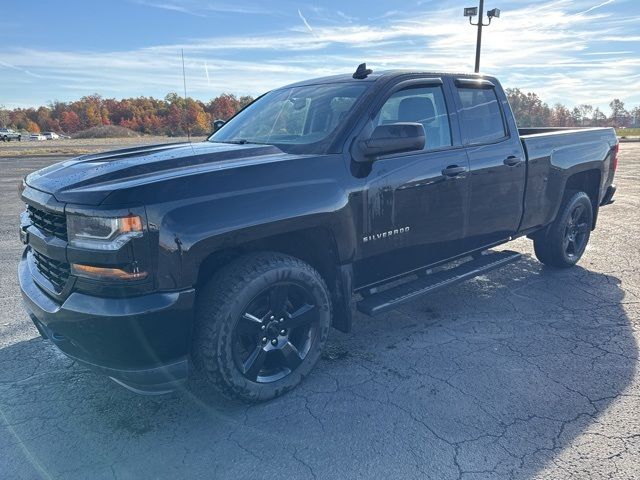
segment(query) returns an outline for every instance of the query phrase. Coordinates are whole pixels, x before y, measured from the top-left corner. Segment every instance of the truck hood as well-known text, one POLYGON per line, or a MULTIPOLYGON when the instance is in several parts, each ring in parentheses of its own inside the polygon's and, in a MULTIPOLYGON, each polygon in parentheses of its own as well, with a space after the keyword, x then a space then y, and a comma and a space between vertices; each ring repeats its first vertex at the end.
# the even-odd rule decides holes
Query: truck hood
POLYGON ((250 163, 275 161, 294 156, 285 153, 275 146, 248 144, 241 145, 207 142, 162 144, 118 150, 97 154, 86 155, 58 163, 32 173, 27 176, 25 181, 28 186, 53 195, 58 201, 92 205, 99 205, 112 191, 161 180, 173 176, 181 176, 208 170, 232 168, 250 163))

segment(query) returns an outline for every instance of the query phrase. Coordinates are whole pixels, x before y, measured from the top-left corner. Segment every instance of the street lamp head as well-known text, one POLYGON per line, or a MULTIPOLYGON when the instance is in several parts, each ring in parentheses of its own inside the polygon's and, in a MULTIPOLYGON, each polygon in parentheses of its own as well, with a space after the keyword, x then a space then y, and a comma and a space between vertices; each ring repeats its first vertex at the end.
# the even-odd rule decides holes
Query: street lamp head
POLYGON ((489 10, 487 13, 488 18, 499 18, 500 16, 500 9, 494 8, 496 9, 489 10))
POLYGON ((467 17, 472 17, 477 16, 478 12, 478 7, 466 7, 468 8, 464 8, 464 16, 467 17))

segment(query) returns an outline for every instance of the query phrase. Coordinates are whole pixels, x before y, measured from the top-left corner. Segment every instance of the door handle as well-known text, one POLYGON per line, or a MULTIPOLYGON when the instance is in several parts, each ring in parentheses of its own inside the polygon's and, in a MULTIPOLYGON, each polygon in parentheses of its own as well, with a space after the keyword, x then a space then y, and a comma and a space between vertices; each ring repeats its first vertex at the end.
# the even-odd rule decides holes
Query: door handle
POLYGON ((443 169, 442 172, 443 175, 449 177, 456 177, 463 173, 467 171, 467 168, 462 166, 452 165, 443 169))
POLYGON ((508 156, 503 162, 505 165, 510 166, 515 166, 523 162, 522 161, 520 158, 519 158, 515 156, 508 156))

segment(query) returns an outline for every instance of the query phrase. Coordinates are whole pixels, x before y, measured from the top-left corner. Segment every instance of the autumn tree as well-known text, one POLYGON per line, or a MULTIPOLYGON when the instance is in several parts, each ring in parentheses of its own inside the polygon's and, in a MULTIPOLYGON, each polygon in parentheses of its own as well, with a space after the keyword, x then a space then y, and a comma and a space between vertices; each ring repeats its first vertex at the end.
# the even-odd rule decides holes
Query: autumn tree
POLYGON ((573 110, 572 115, 574 119, 576 125, 582 126, 586 126, 590 123, 593 113, 593 106, 586 104, 582 104, 577 106, 573 110))
POLYGON ((506 90, 508 99, 520 127, 537 127, 544 126, 549 124, 550 112, 548 105, 541 100, 536 94, 531 92, 525 93, 516 88, 511 88, 506 90))
POLYGON ((62 130, 67 133, 74 133, 80 131, 82 128, 82 124, 80 118, 77 113, 71 110, 66 111, 62 112, 60 123, 62 130))
POLYGON ((2 105, 0 105, 0 128, 4 128, 8 126, 10 122, 10 112, 2 105))
POLYGON ((207 106, 207 111, 213 120, 221 119, 223 120, 227 120, 235 114, 235 112, 242 108, 241 103, 233 94, 222 94, 211 101, 207 106))
POLYGON ((624 104, 621 100, 617 99, 612 100, 609 105, 611 110, 611 117, 610 117, 613 122, 613 126, 618 127, 622 126, 626 126, 627 121, 630 114, 625 110, 624 104))
POLYGON ((28 119, 26 122, 26 126, 25 128, 28 132, 33 133, 40 133, 41 131, 37 123, 32 120, 28 119))
POLYGON ((570 111, 563 105, 557 102, 554 106, 551 112, 550 126, 557 127, 566 127, 575 126, 573 117, 570 111))
POLYGON ((632 109, 630 113, 631 119, 631 126, 635 128, 639 127, 640 125, 640 106, 636 106, 636 107, 632 109))
POLYGON ((606 114, 605 116, 600 109, 596 107, 593 112, 592 119, 592 126, 596 127, 600 127, 605 125, 604 124, 607 120, 606 114))

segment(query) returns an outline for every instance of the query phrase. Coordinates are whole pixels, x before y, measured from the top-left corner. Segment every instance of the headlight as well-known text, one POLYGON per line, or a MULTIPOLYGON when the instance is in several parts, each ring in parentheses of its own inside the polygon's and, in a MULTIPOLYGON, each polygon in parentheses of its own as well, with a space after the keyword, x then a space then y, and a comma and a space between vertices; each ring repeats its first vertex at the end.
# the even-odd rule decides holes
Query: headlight
POLYGON ((132 238, 143 236, 143 226, 141 217, 136 215, 131 215, 123 217, 97 217, 69 214, 67 217, 67 232, 69 243, 74 246, 92 249, 109 250, 117 250, 128 241, 132 238))

